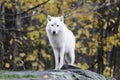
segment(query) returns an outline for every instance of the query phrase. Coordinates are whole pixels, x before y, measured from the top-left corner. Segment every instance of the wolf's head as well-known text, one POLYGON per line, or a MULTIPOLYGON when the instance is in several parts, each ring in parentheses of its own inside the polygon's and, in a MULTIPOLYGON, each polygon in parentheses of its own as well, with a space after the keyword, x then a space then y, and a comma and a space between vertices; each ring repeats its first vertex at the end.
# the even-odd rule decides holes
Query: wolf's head
POLYGON ((59 17, 53 17, 49 15, 48 16, 47 20, 48 19, 47 27, 46 27, 49 32, 54 35, 56 35, 60 33, 61 31, 62 33, 64 22, 64 17, 63 16, 59 17))

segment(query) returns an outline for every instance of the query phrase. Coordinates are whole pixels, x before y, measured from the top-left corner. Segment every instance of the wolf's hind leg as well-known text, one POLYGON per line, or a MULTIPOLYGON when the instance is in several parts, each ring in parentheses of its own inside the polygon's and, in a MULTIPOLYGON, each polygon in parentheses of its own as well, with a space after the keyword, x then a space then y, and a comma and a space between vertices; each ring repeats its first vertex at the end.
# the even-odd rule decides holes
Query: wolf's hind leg
POLYGON ((70 56, 68 53, 66 54, 65 54, 64 58, 65 64, 70 64, 71 61, 70 56))
POLYGON ((75 59, 75 53, 74 49, 72 50, 71 50, 69 54, 70 58, 70 65, 74 65, 75 59))

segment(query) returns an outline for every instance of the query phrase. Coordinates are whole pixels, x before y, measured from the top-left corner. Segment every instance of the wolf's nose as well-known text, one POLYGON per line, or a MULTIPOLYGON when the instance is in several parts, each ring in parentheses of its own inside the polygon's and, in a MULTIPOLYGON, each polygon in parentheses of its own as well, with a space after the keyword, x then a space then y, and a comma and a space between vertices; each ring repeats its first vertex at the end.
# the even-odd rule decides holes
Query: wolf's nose
POLYGON ((56 34, 55 30, 54 32, 53 30, 53 34, 56 34))

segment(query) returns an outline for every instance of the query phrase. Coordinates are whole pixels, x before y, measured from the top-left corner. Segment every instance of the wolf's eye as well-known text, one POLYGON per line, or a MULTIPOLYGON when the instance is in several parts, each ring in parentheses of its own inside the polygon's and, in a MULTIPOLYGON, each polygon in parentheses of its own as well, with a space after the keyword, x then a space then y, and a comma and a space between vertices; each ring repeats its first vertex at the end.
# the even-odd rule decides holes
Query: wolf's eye
POLYGON ((59 25, 56 26, 59 27, 59 25))
POLYGON ((53 27, 53 24, 50 25, 53 27))

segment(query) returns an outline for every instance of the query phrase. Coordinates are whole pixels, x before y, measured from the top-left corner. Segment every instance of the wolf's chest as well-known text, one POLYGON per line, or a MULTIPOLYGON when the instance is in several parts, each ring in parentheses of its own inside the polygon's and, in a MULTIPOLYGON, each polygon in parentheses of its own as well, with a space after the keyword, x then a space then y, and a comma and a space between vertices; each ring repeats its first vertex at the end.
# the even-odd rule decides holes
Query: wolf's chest
POLYGON ((63 45, 64 39, 63 37, 59 36, 52 36, 51 39, 51 41, 54 47, 61 47, 63 45))

